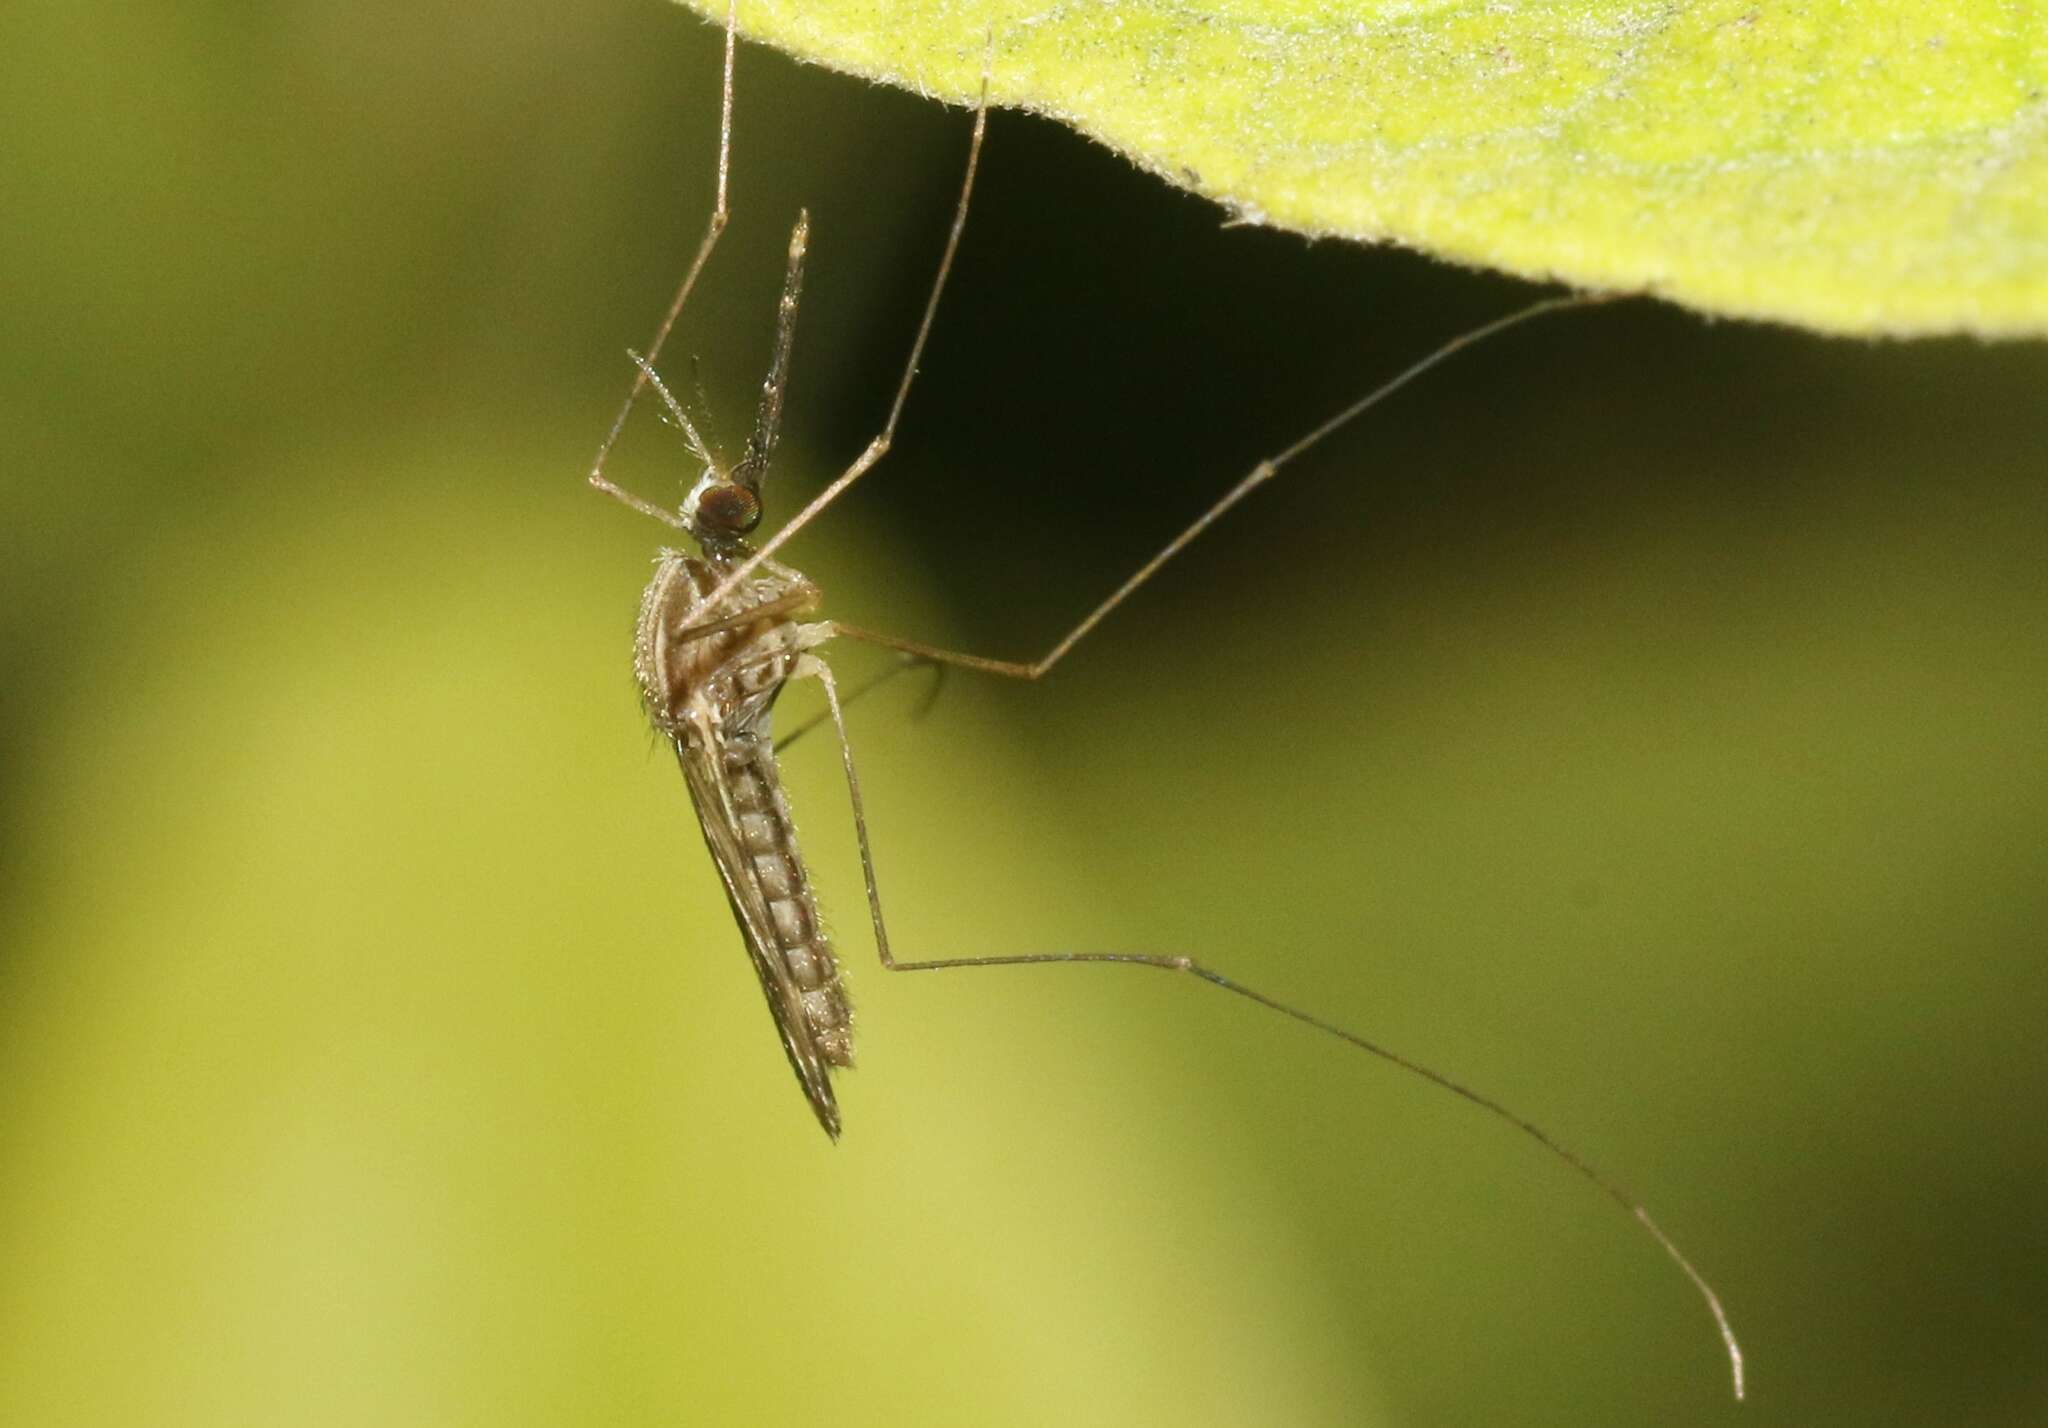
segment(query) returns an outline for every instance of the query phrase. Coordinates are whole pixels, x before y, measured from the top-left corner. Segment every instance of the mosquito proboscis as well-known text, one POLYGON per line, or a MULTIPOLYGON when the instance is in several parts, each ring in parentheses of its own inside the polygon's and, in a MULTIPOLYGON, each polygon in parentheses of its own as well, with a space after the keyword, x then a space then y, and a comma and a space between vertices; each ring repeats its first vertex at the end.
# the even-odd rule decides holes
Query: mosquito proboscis
POLYGON ((1126 965, 1183 973, 1409 1071, 1513 1126, 1619 1204, 1664 1251, 1706 1302, 1724 1346, 1738 1400, 1745 1394, 1743 1354, 1717 1293, 1637 1200, 1549 1133, 1495 1099, 1316 1014, 1278 1001, 1187 956, 1108 952, 1011 954, 939 960, 898 960, 890 948, 842 696, 817 647, 841 636, 897 651, 909 660, 1035 681, 1050 671, 1136 590, 1239 502, 1317 444, 1458 351, 1539 316, 1608 301, 1613 294, 1571 294, 1543 299, 1448 341, 1257 465, 1035 660, 1015 661, 962 653, 829 620, 806 620, 822 601, 816 585, 774 557, 784 544, 879 462, 891 447, 964 230, 987 126, 988 80, 985 72, 963 179, 944 249, 885 423, 849 466, 758 548, 746 539, 762 519, 762 484, 777 445, 809 236, 807 213, 792 230, 771 358, 744 453, 724 463, 654 366, 728 222, 736 21, 728 5, 714 208, 678 290, 637 366, 632 386, 587 475, 591 485, 634 509, 691 535, 699 554, 662 550, 642 603, 635 649, 635 668, 650 721, 675 749, 705 836, 791 1065, 820 1125, 836 1140, 842 1128, 831 1072, 854 1064, 851 1009, 802 859, 776 760, 772 707, 790 680, 818 680, 841 751, 875 941, 881 964, 892 972, 1035 965, 1126 965), (603 469, 636 403, 651 385, 702 469, 677 512, 615 485, 603 469))

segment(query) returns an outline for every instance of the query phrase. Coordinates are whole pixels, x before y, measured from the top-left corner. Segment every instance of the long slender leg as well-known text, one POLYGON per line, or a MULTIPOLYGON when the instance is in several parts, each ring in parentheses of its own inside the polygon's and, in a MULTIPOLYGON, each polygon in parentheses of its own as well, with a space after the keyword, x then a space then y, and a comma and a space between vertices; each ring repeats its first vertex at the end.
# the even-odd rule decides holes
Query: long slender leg
POLYGON ((1004 660, 949 650, 836 622, 833 627, 838 635, 928 659, 1006 677, 1028 680, 1041 679, 1118 607, 1238 503, 1278 474, 1281 468, 1457 352, 1539 316, 1613 301, 1619 294, 1576 294, 1543 299, 1453 338, 1346 407, 1278 453, 1259 462, 1225 494, 1110 593, 1040 657, 1029 661, 1004 660))
POLYGON ((1036 953, 899 961, 892 953, 885 925, 859 782, 836 683, 828 666, 808 653, 794 665, 793 677, 815 677, 822 685, 841 750, 871 919, 880 961, 889 971, 910 972, 961 968, 1054 965, 1122 965, 1182 973, 1300 1023, 1402 1069, 1462 1099, 1523 1133, 1623 1208, 1663 1250, 1702 1297, 1713 1318, 1730 1363, 1735 1397, 1740 1401, 1745 1391, 1742 1351, 1717 1293, 1638 1201, 1551 1134, 1498 1101, 1404 1055, 1320 1017, 1255 990, 1188 957, 1137 953, 1089 952, 1036 953))
MULTIPOLYGON (((943 684, 947 666, 914 654, 901 654, 896 660, 855 687, 844 696, 843 706, 849 708, 909 670, 921 668, 931 670, 934 676, 931 687, 921 699, 912 717, 921 718, 937 699, 943 684)), ((821 711, 808 717, 777 738, 775 749, 778 755, 788 750, 800 739, 824 723, 829 717, 829 712, 821 711)))
POLYGON ((628 393, 602 443, 587 478, 590 485, 634 509, 679 529, 684 525, 675 513, 624 490, 604 475, 604 465, 621 434, 633 408, 647 384, 649 365, 656 361, 730 217, 728 197, 733 105, 733 81, 736 51, 736 0, 728 0, 726 20, 715 202, 701 241, 672 301, 654 335, 628 393))
POLYGON ((920 363, 963 233, 985 134, 988 109, 989 69, 993 61, 993 40, 991 36, 960 195, 935 277, 891 406, 882 429, 847 468, 723 580, 707 599, 714 602, 723 598, 869 470, 888 452, 920 363))
MULTIPOLYGON (((1537 316, 1616 300, 1627 293, 1572 294, 1545 299, 1455 337, 1340 411, 1279 452, 1259 463, 1218 501, 1077 624, 1044 655, 1033 661, 998 660, 921 644, 847 626, 838 628, 847 637, 990 673, 1025 679, 1039 679, 1094 629, 1096 625, 1222 515, 1298 457, 1458 351, 1537 316)), ((848 466, 719 585, 710 598, 721 599, 872 469, 890 449, 956 256, 968 214, 985 133, 994 53, 991 34, 964 176, 948 238, 892 405, 881 431, 848 466)))
MULTIPOLYGON (((1231 508, 1297 458, 1457 352, 1538 316, 1614 301, 1627 293, 1567 294, 1542 300, 1456 336, 1341 410, 1279 452, 1263 460, 1186 529, 1116 589, 1040 658, 1030 661, 1001 660, 946 649, 844 625, 836 627, 846 637, 993 674, 1030 680, 1040 679, 1107 616, 1231 508)), ((950 230, 919 326, 883 428, 854 461, 722 581, 710 598, 721 599, 877 464, 889 450, 942 298, 966 223, 986 129, 993 50, 991 37, 963 180, 950 230)))

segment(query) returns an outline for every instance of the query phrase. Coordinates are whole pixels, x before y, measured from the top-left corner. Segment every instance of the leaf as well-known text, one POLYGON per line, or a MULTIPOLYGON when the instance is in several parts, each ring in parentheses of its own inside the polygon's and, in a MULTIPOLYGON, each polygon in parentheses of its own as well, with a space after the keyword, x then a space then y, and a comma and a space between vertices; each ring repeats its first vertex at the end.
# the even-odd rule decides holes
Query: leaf
MULTIPOLYGON (((1425 0, 1127 0, 1126 4, 962 0, 942 5, 849 0, 749 0, 738 7, 741 32, 812 61, 956 102, 976 94, 987 58, 993 102, 1044 112, 1092 136, 1163 179, 1224 204, 1243 220, 1323 236, 1401 243, 1454 260, 1592 289, 1645 290, 1708 312, 1788 322, 1839 334, 2048 333, 2048 25, 2031 5, 2002 0, 1711 0, 1430 3, 1425 0)), ((722 21, 724 0, 685 0, 722 21)))

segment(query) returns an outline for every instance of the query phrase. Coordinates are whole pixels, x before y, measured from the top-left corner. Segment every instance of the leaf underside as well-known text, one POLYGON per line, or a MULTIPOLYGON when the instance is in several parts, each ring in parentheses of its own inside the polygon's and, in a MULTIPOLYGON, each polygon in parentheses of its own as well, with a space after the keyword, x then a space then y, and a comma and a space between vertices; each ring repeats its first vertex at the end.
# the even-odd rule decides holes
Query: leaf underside
MULTIPOLYGON (((1122 0, 1088 3, 1005 0, 748 0, 738 6, 740 31, 807 60, 953 102, 971 102, 987 66, 992 102, 1047 114, 1091 136, 1169 182, 1217 201, 1243 220, 1317 236, 1402 244, 1449 259, 1588 289, 1650 291, 1699 310, 1848 334, 2021 336, 2048 333, 2048 23, 2029 5, 1991 0, 1663 0, 1499 0, 1495 3, 1359 0, 1122 0)), ((712 20, 723 20, 724 0, 684 0, 712 20)))

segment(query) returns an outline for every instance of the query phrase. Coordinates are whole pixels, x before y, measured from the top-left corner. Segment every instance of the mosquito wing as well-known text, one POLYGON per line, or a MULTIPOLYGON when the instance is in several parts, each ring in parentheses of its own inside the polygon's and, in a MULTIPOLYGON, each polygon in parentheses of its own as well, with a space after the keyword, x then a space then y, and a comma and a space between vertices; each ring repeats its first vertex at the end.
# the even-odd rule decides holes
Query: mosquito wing
POLYGON ((696 740, 676 739, 675 746, 697 816, 790 1063, 804 1093, 827 1135, 836 1140, 840 1133, 840 1117, 829 1078, 829 1065, 805 1015, 800 993, 777 951, 767 899, 744 852, 725 780, 712 749, 696 740))

